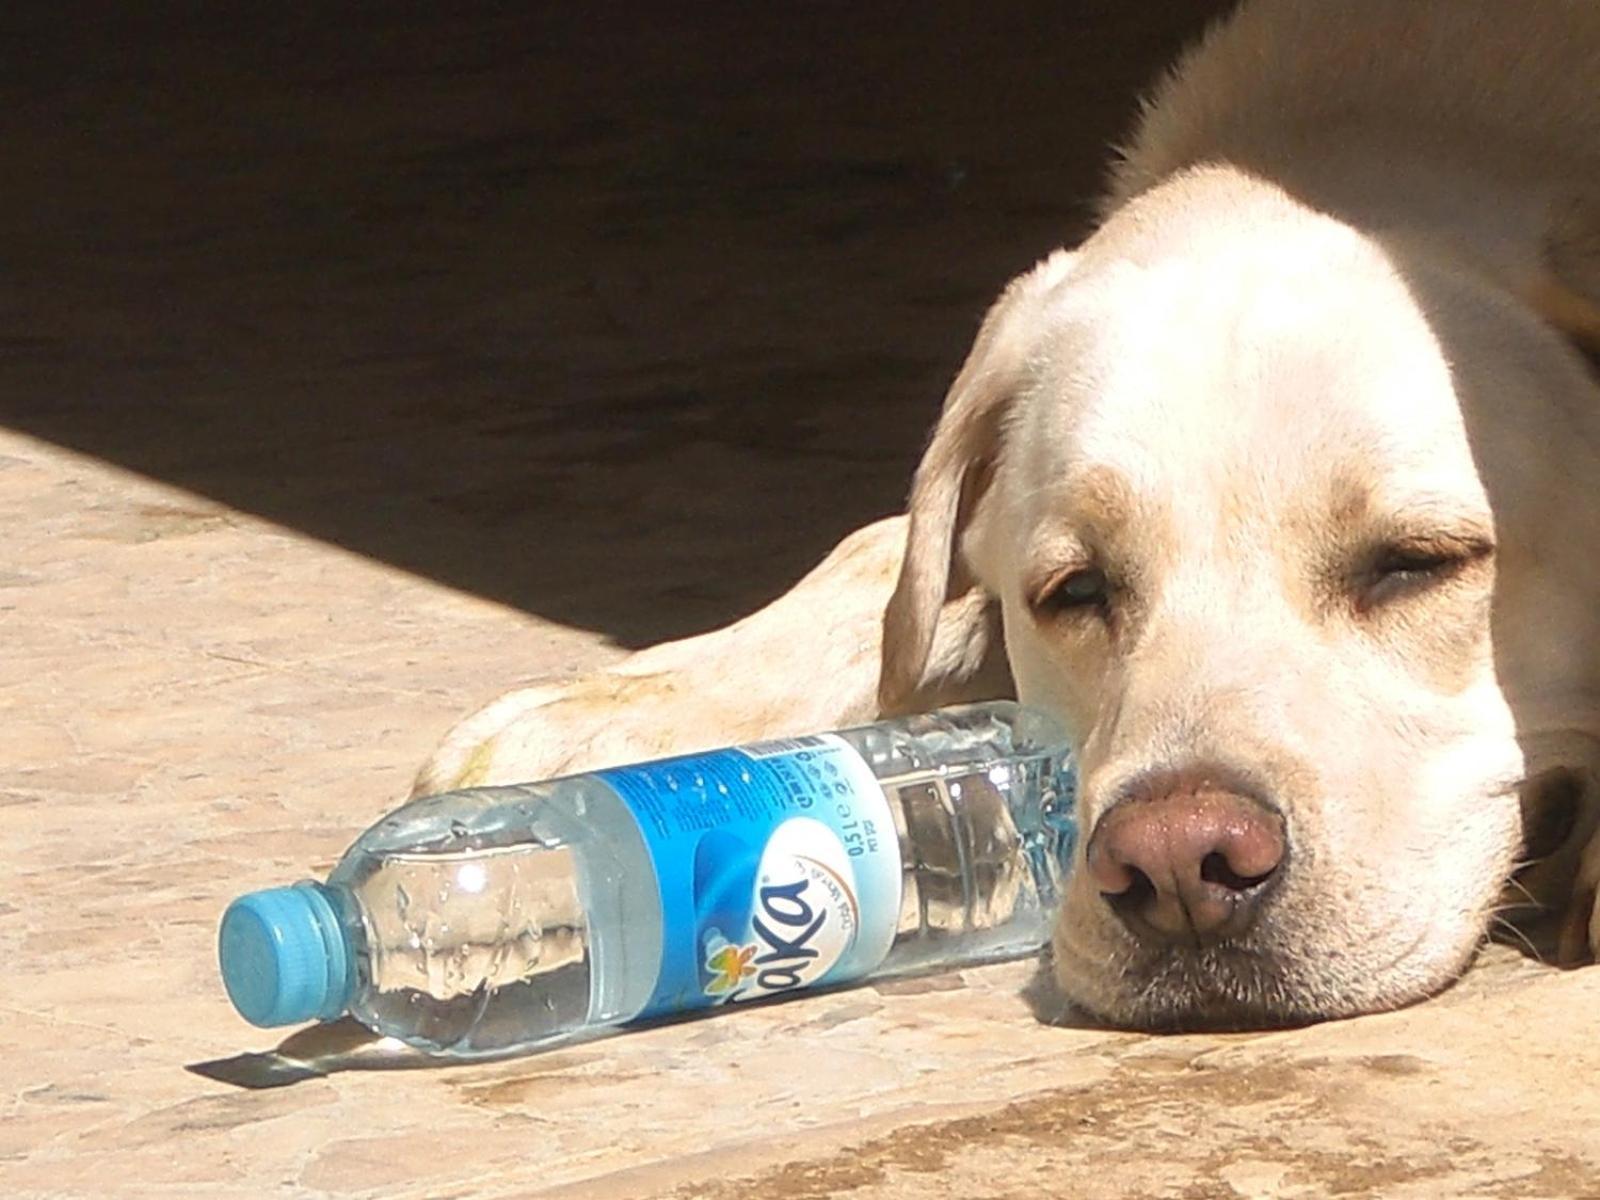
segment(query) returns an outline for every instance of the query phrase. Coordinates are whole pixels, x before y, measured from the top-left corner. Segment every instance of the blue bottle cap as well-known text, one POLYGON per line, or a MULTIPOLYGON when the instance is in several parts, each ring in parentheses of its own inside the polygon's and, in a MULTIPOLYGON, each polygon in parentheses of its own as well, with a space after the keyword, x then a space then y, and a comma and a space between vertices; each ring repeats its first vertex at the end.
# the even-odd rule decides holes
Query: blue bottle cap
POLYGON ((218 953, 223 982, 234 1007, 253 1025, 270 1027, 338 1017, 347 1009, 354 988, 353 955, 328 888, 310 882, 249 893, 235 899, 224 914, 219 933, 218 953))

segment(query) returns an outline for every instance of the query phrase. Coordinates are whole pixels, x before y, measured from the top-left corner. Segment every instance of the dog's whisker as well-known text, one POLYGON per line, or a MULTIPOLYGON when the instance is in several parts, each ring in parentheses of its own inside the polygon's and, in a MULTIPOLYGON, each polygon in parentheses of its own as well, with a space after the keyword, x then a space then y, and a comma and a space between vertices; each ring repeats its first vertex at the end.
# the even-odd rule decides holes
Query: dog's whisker
POLYGON ((1524 947, 1533 959, 1543 965, 1549 965, 1548 961, 1540 950, 1526 934, 1512 923, 1496 913, 1491 915, 1490 920, 1491 927, 1508 934, 1524 947))
POLYGON ((1525 898, 1525 902, 1504 906, 1507 909, 1520 909, 1530 907, 1539 911, 1547 911, 1550 906, 1537 898, 1527 886, 1514 875, 1506 881, 1507 887, 1518 891, 1525 898))

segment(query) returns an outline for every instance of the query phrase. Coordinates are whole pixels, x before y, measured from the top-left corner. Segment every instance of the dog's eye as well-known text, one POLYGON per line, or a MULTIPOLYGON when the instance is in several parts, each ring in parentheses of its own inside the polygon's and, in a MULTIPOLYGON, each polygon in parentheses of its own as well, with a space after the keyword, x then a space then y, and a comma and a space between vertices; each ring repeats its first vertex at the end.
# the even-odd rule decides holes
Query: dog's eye
POLYGON ((1363 608, 1370 608, 1423 591, 1452 576, 1477 558, 1486 553, 1488 549, 1396 544, 1384 547, 1378 551, 1367 574, 1367 583, 1362 596, 1363 608))
POLYGON ((1068 573, 1046 588, 1036 604, 1041 611, 1050 612, 1104 608, 1108 602, 1110 586, 1105 572, 1097 568, 1084 568, 1068 573))

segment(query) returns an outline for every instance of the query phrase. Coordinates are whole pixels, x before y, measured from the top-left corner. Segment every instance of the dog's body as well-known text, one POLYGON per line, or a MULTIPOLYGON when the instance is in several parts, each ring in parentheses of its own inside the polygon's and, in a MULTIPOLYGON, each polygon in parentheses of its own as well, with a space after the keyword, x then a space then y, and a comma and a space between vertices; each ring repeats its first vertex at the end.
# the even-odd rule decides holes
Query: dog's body
POLYGON ((908 514, 860 530, 787 596, 729 629, 645 652, 578 684, 512 693, 456 728, 418 780, 417 791, 541 777, 631 759, 871 720, 875 715, 1013 693, 1063 718, 1079 752, 1084 858, 1064 901, 1054 949, 1066 997, 1097 1017, 1146 1027, 1275 1023, 1392 1007, 1444 987, 1468 962, 1529 842, 1548 841, 1526 885, 1576 902, 1588 939, 1600 848, 1573 880, 1600 780, 1600 386, 1582 354, 1600 347, 1600 6, 1585 0, 1257 0, 1214 30, 1159 89, 1116 173, 1102 228, 1076 252, 1059 251, 1010 286, 986 319, 918 473, 908 514))

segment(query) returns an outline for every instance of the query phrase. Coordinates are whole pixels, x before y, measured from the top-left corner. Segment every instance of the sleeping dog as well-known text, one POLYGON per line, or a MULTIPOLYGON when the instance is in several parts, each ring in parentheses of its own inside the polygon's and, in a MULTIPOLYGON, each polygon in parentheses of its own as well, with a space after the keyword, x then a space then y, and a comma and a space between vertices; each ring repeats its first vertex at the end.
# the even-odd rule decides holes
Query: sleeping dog
POLYGON ((1062 719, 1078 756, 1082 845, 1052 943, 1059 988, 1081 1012, 1121 1025, 1168 1028, 1269 1026, 1390 1008, 1431 994, 1461 974, 1506 901, 1508 886, 1565 916, 1564 953, 1581 958, 1600 943, 1595 799, 1600 743, 1600 8, 1586 0, 1246 0, 1158 84, 1114 170, 1097 232, 1013 281, 985 318, 916 474, 906 515, 859 530, 785 597, 725 630, 648 650, 576 684, 512 692, 457 726, 421 774, 416 791, 530 779, 632 759, 845 724, 972 699, 1013 695, 1062 719))

